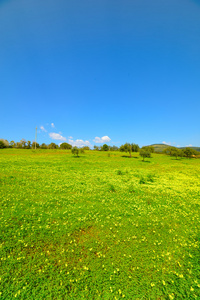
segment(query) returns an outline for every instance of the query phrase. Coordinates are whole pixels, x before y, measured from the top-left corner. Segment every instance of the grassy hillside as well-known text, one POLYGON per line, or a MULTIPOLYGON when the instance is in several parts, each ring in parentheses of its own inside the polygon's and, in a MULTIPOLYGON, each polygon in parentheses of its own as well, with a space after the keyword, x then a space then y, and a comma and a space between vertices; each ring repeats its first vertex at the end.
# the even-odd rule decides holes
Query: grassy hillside
POLYGON ((155 154, 144 162, 136 153, 131 159, 118 152, 110 152, 110 158, 106 152, 89 151, 77 158, 68 151, 54 150, 32 150, 4 149, 0 152, 0 162, 1 220, 0 224, 1 240, 1 299, 123 299, 200 299, 200 267, 199 263, 200 247, 200 203, 199 198, 200 160, 181 159, 177 160, 168 156, 155 154))
MULTIPOLYGON (((200 152, 200 147, 190 147, 190 148, 195 150, 199 152, 200 152)), ((187 147, 180 147, 180 149, 185 149, 187 147)))
POLYGON ((153 144, 149 146, 153 146, 155 150, 155 152, 163 152, 163 150, 165 150, 168 146, 169 148, 169 145, 161 144, 153 144))
MULTIPOLYGON (((163 150, 164 150, 168 147, 178 148, 173 146, 162 144, 153 144, 149 146, 153 146, 155 150, 155 152, 163 152, 163 150)), ((189 147, 195 150, 200 152, 200 147, 189 147)), ((184 149, 187 147, 180 147, 177 149, 184 149)))

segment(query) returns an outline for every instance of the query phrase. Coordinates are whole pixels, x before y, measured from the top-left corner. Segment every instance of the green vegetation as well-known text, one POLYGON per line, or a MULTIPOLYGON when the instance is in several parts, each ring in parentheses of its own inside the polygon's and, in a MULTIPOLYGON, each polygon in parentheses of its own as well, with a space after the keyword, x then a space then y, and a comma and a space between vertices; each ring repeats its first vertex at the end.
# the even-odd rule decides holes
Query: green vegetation
POLYGON ((1 239, 0 246, 1 256, 1 287, 0 294, 2 300, 13 299, 119 299, 150 299, 154 300, 167 299, 200 299, 200 184, 200 159, 176 159, 168 155, 153 153, 149 163, 144 163, 137 152, 132 159, 128 159, 120 152, 108 152, 88 151, 75 160, 70 150, 46 150, 0 149, 0 160, 1 221, 0 225, 1 239))
POLYGON ((151 158, 151 152, 148 150, 146 149, 148 148, 144 148, 140 150, 140 155, 143 159, 143 162, 145 158, 151 158))

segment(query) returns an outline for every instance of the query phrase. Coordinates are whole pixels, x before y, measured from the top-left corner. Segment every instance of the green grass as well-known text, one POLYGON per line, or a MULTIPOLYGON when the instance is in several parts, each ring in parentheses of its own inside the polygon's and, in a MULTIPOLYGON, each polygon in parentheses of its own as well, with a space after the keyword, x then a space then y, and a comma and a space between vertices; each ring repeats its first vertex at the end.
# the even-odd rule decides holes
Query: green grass
POLYGON ((122 157, 122 153, 116 152, 110 153, 89 151, 77 158, 68 151, 54 150, 28 150, 2 149, 0 155, 1 243, 0 247, 1 255, 1 299, 122 299, 200 299, 200 159, 185 159, 178 160, 161 154, 155 154, 144 162, 136 153, 130 158, 122 157))

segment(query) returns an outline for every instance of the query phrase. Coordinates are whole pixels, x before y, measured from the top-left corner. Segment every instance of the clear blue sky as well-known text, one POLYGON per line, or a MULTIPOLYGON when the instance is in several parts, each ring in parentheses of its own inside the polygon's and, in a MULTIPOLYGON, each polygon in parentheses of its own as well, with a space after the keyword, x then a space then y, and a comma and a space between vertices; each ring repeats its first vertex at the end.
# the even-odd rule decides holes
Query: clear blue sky
POLYGON ((132 142, 144 145, 164 142, 182 146, 189 145, 200 146, 200 4, 200 0, 98 0, 43 0, 0 0, 0 138, 18 141, 22 138, 33 141, 35 136, 35 127, 38 126, 38 143, 69 141, 74 145, 97 144, 93 141, 103 142, 110 140, 110 145, 114 144, 118 146, 126 142, 132 142))

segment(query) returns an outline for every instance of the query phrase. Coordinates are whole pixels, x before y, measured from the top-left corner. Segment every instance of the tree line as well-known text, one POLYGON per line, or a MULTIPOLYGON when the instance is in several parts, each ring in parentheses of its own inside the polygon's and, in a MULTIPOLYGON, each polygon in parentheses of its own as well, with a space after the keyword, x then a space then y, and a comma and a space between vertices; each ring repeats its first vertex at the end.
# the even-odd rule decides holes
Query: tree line
MULTIPOLYGON (((24 140, 26 139, 21 139, 20 142, 11 141, 9 142, 4 139, 0 139, 0 149, 5 148, 33 149, 37 148, 44 149, 64 149, 73 150, 72 153, 77 153, 78 148, 78 152, 82 153, 86 150, 91 150, 89 146, 78 147, 74 147, 70 144, 65 142, 58 145, 55 143, 46 144, 44 143, 41 144, 24 140)), ((93 150, 96 151, 118 151, 128 153, 131 158, 133 152, 139 152, 143 159, 147 157, 151 158, 151 153, 154 153, 155 149, 153 146, 143 146, 141 149, 138 144, 132 143, 126 143, 118 147, 114 145, 110 146, 104 143, 102 146, 98 146, 94 145, 93 150)), ((162 153, 175 157, 176 159, 184 157, 190 158, 195 157, 200 153, 192 148, 187 147, 183 149, 178 149, 178 148, 170 146, 164 149, 162 153)))

